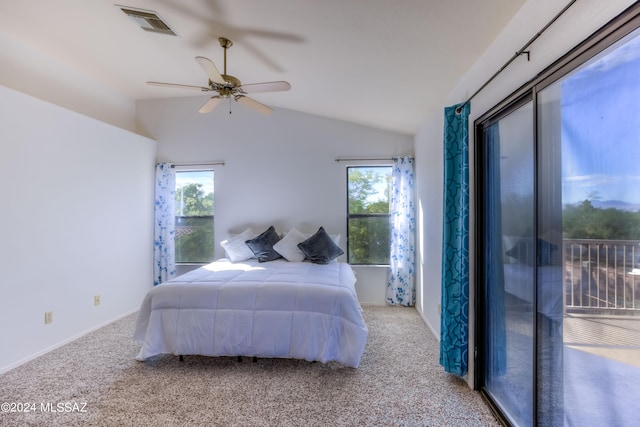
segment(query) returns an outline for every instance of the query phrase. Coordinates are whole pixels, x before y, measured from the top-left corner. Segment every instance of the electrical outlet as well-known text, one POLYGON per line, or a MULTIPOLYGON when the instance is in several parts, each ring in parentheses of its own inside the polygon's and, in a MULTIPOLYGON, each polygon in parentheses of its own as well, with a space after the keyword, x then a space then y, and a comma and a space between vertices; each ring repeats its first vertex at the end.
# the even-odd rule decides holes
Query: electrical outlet
POLYGON ((100 295, 95 295, 94 298, 94 305, 96 306, 100 305, 101 299, 100 300, 100 295))
POLYGON ((45 312, 45 324, 49 324, 53 322, 53 313, 51 312, 45 312))

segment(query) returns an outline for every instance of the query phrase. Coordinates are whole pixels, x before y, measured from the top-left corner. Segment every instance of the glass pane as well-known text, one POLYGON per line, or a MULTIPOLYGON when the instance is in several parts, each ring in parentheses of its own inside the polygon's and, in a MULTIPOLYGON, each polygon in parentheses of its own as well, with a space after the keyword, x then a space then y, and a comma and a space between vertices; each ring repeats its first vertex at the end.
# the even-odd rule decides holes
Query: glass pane
POLYGON ((382 167, 348 167, 348 214, 379 213, 389 213, 389 199, 391 184, 391 167, 386 166, 382 167))
POLYGON ((371 167, 347 167, 348 189, 348 225, 347 229, 348 237, 348 262, 352 264, 363 264, 388 265, 390 249, 389 199, 390 193, 392 168, 388 166, 375 166, 371 167))
POLYGON ((485 245, 486 274, 485 279, 485 389, 513 424, 521 426, 531 425, 533 409, 533 317, 535 253, 534 236, 534 201, 533 104, 529 102, 484 130, 483 140, 485 147, 485 245))
POLYGON ((213 171, 177 171, 176 176, 176 202, 175 245, 175 257, 176 263, 207 263, 214 260, 214 230, 213 225, 214 197, 214 184, 213 171))
POLYGON ((175 246, 175 259, 176 263, 207 263, 213 261, 214 257, 214 244, 213 221, 213 216, 202 216, 200 217, 176 217, 175 237, 176 241, 175 246))
POLYGON ((348 241, 349 263, 354 264, 364 264, 385 265, 389 264, 390 242, 390 221, 388 215, 380 216, 349 218, 348 223, 348 241))
POLYGON ((176 201, 175 205, 176 209, 176 216, 213 216, 214 197, 214 178, 213 171, 178 171, 176 174, 176 201))
POLYGON ((542 202, 547 203, 546 217, 541 218, 540 231, 547 231, 552 242, 560 248, 557 259, 539 268, 539 307, 549 307, 545 324, 539 323, 540 351, 539 357, 540 397, 548 396, 548 404, 539 406, 541 419, 545 410, 555 410, 555 420, 565 425, 605 425, 626 426, 637 425, 640 415, 640 251, 640 166, 640 111, 636 104, 640 96, 640 38, 637 32, 540 93, 539 97, 541 161, 549 166, 542 172, 549 180, 540 184, 542 202))

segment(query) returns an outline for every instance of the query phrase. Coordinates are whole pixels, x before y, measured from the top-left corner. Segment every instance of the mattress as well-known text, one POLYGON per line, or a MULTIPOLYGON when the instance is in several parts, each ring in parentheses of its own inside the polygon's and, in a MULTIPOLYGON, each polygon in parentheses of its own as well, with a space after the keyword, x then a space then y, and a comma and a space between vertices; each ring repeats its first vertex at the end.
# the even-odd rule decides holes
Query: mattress
POLYGON ((260 263, 254 259, 234 264, 225 258, 153 287, 145 297, 140 308, 133 338, 141 347, 136 359, 141 360, 160 354, 222 356, 247 356, 302 359, 323 362, 336 361, 348 367, 358 367, 367 341, 368 332, 354 288, 356 277, 347 263, 333 262, 327 265, 282 260, 260 263))

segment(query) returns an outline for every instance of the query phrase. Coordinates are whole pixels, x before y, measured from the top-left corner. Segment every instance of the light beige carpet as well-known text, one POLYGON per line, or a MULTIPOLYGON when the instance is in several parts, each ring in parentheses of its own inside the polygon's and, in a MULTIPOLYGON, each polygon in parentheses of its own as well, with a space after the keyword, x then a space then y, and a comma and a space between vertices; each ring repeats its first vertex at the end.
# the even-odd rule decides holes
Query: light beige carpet
POLYGON ((53 426, 57 425, 82 426, 490 426, 499 426, 478 393, 470 389, 460 378, 444 373, 438 362, 439 345, 414 308, 364 306, 364 314, 369 330, 369 338, 359 369, 347 368, 335 363, 322 364, 296 360, 260 359, 255 364, 247 357, 241 363, 235 358, 216 358, 189 356, 182 362, 172 355, 157 356, 145 362, 135 361, 138 348, 131 340, 136 315, 127 317, 6 373, 0 376, 0 402, 13 403, 12 408, 22 412, 0 412, 0 426, 53 426))

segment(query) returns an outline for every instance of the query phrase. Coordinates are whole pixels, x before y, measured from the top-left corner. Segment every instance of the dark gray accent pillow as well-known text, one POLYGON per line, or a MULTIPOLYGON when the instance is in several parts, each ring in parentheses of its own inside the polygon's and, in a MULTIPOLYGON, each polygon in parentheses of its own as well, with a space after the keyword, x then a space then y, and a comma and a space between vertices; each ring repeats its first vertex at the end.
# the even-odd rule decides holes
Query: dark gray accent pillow
POLYGON ((279 253, 273 249, 273 245, 281 239, 275 230, 274 226, 270 226, 268 229, 258 236, 252 239, 244 241, 255 255, 259 262, 263 262, 272 261, 282 257, 279 253))
MULTIPOLYGON (((533 250, 534 250, 531 238, 521 238, 512 248, 505 252, 506 255, 515 258, 522 263, 533 267, 533 250)), ((554 260, 555 254, 559 246, 538 238, 538 253, 536 261, 537 266, 541 266, 552 265, 554 260)))
POLYGON ((300 250, 305 254, 305 259, 317 264, 327 264, 331 261, 344 253, 342 249, 336 245, 329 235, 326 232, 322 226, 317 232, 306 240, 297 245, 300 250))

